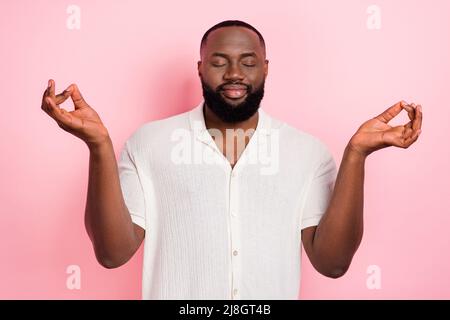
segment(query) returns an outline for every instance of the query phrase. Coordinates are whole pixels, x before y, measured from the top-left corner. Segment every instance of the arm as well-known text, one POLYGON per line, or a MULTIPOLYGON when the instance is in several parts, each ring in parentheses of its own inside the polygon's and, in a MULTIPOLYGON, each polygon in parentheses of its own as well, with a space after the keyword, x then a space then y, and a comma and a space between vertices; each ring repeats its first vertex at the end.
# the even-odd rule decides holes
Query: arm
POLYGON ((329 205, 318 226, 302 229, 302 241, 306 252, 313 266, 322 274, 329 277, 337 278, 345 274, 349 267, 353 257, 361 242, 363 234, 363 206, 364 168, 366 157, 375 151, 390 146, 407 148, 417 140, 421 132, 422 114, 422 106, 409 105, 404 102, 399 102, 376 117, 364 123, 353 136, 345 150, 329 205), (403 110, 402 109, 406 110, 411 121, 407 125, 392 127, 386 124, 403 110))
POLYGON ((107 268, 113 268, 121 266, 129 260, 137 250, 144 239, 145 231, 140 227, 132 222, 131 217, 125 204, 122 193, 119 180, 117 164, 112 143, 109 138, 103 143, 90 148, 89 180, 86 206, 85 213, 85 224, 87 232, 93 244, 97 259, 101 265, 107 268))
POLYGON ((302 237, 305 250, 313 266, 322 274, 329 277, 336 278, 341 276, 347 271, 353 256, 357 249, 362 239, 363 231, 363 194, 365 157, 356 152, 348 145, 345 150, 336 180, 334 189, 328 209, 322 218, 318 226, 310 227, 302 230, 302 237))
POLYGON ((75 84, 70 85, 63 93, 55 95, 55 84, 53 80, 49 80, 48 86, 43 95, 41 109, 54 119, 60 128, 83 140, 87 145, 90 151, 89 178, 87 201, 85 211, 85 224, 87 232, 93 244, 97 259, 101 265, 107 268, 117 267, 127 262, 139 247, 144 237, 145 233, 141 227, 133 224, 122 194, 119 180, 117 164, 112 143, 107 130, 97 113, 84 100, 78 88, 75 84), (74 104, 74 110, 70 112, 58 106, 70 97, 74 104))

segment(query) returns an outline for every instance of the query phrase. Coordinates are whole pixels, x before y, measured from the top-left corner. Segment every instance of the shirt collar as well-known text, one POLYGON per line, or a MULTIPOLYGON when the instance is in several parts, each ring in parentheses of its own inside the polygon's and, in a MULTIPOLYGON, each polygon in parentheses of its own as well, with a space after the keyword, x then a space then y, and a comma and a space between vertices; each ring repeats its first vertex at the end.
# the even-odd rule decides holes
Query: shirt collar
MULTIPOLYGON (((206 127, 204 116, 203 114, 204 100, 202 100, 199 104, 190 111, 189 112, 189 120, 191 129, 196 137, 202 141, 208 143, 213 141, 206 127)), ((255 134, 262 136, 271 135, 271 119, 261 107, 258 110, 259 116, 257 126, 255 130, 255 134)))

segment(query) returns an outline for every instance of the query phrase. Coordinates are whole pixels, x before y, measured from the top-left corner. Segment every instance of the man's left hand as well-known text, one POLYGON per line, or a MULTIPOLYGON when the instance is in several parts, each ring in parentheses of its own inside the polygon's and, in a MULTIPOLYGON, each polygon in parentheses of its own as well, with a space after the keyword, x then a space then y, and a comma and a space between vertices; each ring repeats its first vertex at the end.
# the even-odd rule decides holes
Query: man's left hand
POLYGON ((349 143, 350 148, 365 157, 377 150, 391 146, 394 146, 406 149, 417 140, 421 132, 422 116, 422 109, 421 105, 415 105, 414 103, 408 104, 404 101, 400 101, 376 117, 365 122, 352 137, 349 143), (404 109, 408 112, 408 116, 410 120, 407 124, 393 127, 387 124, 404 109))

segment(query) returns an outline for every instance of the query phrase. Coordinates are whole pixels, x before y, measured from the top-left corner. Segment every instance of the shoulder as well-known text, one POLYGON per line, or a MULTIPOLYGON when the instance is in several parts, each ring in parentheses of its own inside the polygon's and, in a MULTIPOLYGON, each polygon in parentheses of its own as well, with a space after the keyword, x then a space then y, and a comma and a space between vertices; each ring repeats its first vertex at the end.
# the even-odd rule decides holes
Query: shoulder
POLYGON ((289 124, 284 121, 269 115, 268 115, 271 120, 271 129, 279 133, 280 143, 286 146, 292 150, 301 150, 302 152, 306 152, 311 156, 315 155, 320 158, 330 153, 330 150, 326 143, 320 138, 310 133, 293 126, 289 124))
POLYGON ((137 128, 129 137, 126 142, 130 148, 138 148, 144 146, 159 144, 165 144, 172 134, 177 130, 189 130, 189 115, 190 111, 186 111, 163 119, 149 121, 137 128))

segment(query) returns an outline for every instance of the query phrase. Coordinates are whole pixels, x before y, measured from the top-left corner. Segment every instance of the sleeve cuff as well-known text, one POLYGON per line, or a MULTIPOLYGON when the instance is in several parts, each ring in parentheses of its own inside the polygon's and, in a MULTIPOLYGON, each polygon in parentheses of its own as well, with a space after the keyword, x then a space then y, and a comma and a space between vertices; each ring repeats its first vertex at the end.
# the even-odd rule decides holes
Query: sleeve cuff
POLYGON ((306 219, 302 221, 302 223, 301 230, 302 230, 309 227, 313 226, 317 226, 319 223, 322 217, 322 215, 318 216, 317 216, 306 219))
POLYGON ((136 224, 145 230, 145 219, 144 219, 140 216, 136 215, 132 213, 130 213, 131 218, 132 222, 136 224))

